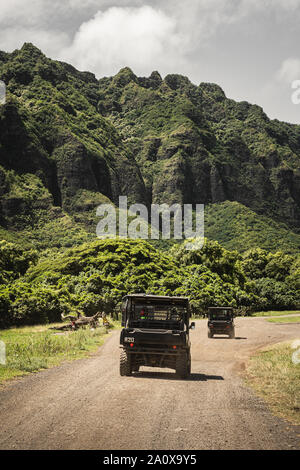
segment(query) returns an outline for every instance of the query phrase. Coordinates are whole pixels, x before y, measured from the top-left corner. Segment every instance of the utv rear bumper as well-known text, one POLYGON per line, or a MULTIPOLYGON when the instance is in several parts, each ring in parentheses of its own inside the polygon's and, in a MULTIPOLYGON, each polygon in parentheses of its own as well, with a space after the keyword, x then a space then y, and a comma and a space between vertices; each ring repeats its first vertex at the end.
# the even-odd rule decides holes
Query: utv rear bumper
POLYGON ((215 328, 209 328, 209 330, 211 333, 218 334, 229 334, 232 330, 233 332, 233 328, 225 328, 221 329, 215 328))
POLYGON ((143 355, 148 354, 162 356, 162 355, 167 356, 176 356, 182 354, 183 351, 187 351, 188 347, 178 347, 174 348, 162 347, 161 348, 153 347, 156 345, 151 345, 149 344, 148 346, 142 345, 144 346, 138 346, 138 345, 130 347, 130 346, 121 345, 120 348, 126 350, 127 353, 137 355, 143 355))
POLYGON ((158 344, 167 346, 180 345, 185 345, 187 336, 185 331, 173 330, 144 329, 138 328, 130 329, 132 328, 128 328, 121 331, 120 342, 122 344, 133 342, 138 345, 139 344, 143 345, 150 344, 158 344))

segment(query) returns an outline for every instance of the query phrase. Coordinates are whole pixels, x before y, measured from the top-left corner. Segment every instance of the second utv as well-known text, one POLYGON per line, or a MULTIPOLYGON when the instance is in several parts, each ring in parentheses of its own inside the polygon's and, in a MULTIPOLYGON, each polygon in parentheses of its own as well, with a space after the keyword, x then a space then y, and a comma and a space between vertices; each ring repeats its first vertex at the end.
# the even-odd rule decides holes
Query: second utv
POLYGON ((235 338, 234 312, 232 307, 210 307, 208 310, 208 337, 212 339, 215 334, 224 334, 229 336, 229 338, 235 338))

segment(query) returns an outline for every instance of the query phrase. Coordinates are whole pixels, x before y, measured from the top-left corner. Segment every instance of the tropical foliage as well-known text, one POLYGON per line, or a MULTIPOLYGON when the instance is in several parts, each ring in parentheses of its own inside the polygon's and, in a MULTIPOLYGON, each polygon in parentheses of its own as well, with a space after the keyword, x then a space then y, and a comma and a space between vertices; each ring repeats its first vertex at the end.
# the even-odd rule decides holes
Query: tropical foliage
POLYGON ((189 251, 185 249, 185 244, 178 245, 167 251, 160 251, 144 240, 105 240, 87 243, 59 254, 41 257, 37 263, 37 254, 25 251, 13 243, 1 242, 0 261, 4 281, 0 286, 0 327, 59 321, 62 313, 81 311, 87 315, 92 315, 100 309, 115 315, 119 312, 121 299, 126 293, 151 293, 165 295, 181 295, 189 297, 195 315, 204 314, 210 305, 227 305, 243 309, 248 313, 255 310, 294 308, 300 305, 299 290, 299 259, 291 255, 286 255, 281 252, 272 253, 259 249, 251 250, 244 255, 226 250, 216 242, 207 240, 201 250, 189 251))

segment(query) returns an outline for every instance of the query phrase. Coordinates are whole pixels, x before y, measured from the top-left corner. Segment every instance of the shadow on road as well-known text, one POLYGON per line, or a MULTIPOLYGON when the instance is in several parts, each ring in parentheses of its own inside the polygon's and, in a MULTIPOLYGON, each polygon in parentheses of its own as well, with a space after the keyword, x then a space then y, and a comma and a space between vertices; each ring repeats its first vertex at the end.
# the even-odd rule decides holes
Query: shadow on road
POLYGON ((183 381, 181 380, 190 381, 198 381, 219 380, 223 380, 225 379, 221 376, 213 375, 209 375, 197 373, 192 373, 188 378, 184 379, 179 378, 175 373, 153 372, 144 371, 146 372, 141 371, 141 372, 133 374, 135 378, 148 378, 155 379, 172 380, 183 381))
POLYGON ((195 373, 193 375, 193 372, 187 380, 192 381, 199 381, 216 380, 223 380, 225 379, 221 376, 215 375, 210 375, 195 373))
POLYGON ((245 340, 249 338, 245 337, 239 337, 231 338, 224 336, 217 336, 219 337, 214 336, 214 337, 210 339, 217 340, 222 340, 226 339, 229 340, 233 339, 238 340, 245 340))

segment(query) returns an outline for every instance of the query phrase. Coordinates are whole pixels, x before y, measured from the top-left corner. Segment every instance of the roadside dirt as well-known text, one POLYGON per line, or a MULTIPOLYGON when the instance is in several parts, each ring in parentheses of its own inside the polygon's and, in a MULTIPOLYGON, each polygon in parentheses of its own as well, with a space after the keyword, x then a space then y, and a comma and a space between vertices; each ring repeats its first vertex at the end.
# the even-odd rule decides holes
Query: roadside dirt
POLYGON ((240 372, 244 369, 249 356, 258 349, 266 345, 292 339, 300 339, 300 324, 272 324, 261 318, 237 318, 236 323, 236 340, 230 340, 225 337, 207 338, 206 321, 197 321, 196 328, 191 334, 192 344, 192 377, 184 382, 176 378, 173 371, 142 368, 140 372, 131 377, 119 377, 119 331, 114 332, 94 357, 73 362, 10 382, 0 388, 0 449, 144 449, 148 450, 169 449, 291 449, 300 448, 300 429, 272 415, 262 401, 244 384, 240 372))

